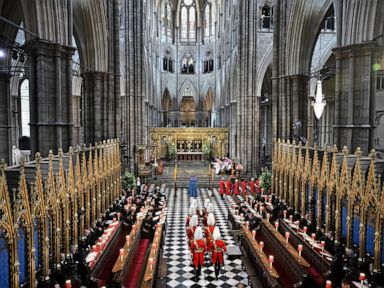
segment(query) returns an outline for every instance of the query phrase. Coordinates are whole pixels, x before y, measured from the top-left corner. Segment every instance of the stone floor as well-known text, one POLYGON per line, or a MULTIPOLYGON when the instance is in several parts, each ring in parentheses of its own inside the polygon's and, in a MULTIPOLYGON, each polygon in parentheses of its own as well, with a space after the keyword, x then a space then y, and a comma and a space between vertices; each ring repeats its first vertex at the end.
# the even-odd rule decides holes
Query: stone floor
MULTIPOLYGON (((168 266, 167 287, 248 287, 247 273, 243 270, 240 259, 230 260, 225 256, 225 265, 217 281, 215 278, 214 270, 210 263, 208 256, 206 256, 206 263, 199 281, 195 283, 194 270, 190 260, 191 256, 190 254, 185 231, 185 221, 190 203, 192 198, 189 198, 186 188, 178 188, 175 195, 174 188, 168 189, 168 215, 163 258, 168 258, 168 266)), ((210 198, 215 208, 216 225, 218 226, 227 245, 234 245, 235 241, 229 232, 227 221, 227 203, 221 199, 216 189, 214 189, 214 195, 210 198)), ((203 207, 204 200, 209 197, 208 190, 200 187, 198 195, 198 203, 199 207, 203 207)))

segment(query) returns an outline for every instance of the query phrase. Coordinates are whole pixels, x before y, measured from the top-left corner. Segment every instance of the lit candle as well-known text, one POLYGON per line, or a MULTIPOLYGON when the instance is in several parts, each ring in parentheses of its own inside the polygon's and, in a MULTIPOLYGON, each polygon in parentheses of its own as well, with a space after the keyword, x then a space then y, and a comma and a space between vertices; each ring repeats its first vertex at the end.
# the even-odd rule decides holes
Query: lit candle
POLYGON ((277 235, 279 224, 279 222, 277 221, 275 221, 275 229, 277 235))
POLYGON ((260 244, 260 251, 262 252, 263 251, 264 243, 263 241, 260 241, 259 246, 260 244))
POLYGON ((289 218, 289 222, 292 223, 293 217, 293 215, 290 215, 289 218))
POLYGON ((332 282, 329 280, 326 281, 326 286, 324 287, 328 288, 332 288, 332 282))
POLYGON ((308 233, 307 232, 307 226, 304 226, 303 229, 304 234, 308 233))
POLYGON ((116 220, 116 218, 113 218, 113 222, 117 221, 116 220))
POLYGON ((361 283, 361 287, 365 287, 363 285, 363 283, 365 279, 365 273, 360 273, 359 278, 359 279, 361 283))
POLYGON ((256 237, 256 230, 252 230, 252 234, 254 241, 256 237))
POLYGON ((246 227, 249 228, 249 221, 246 221, 246 227))
POLYGON ((298 246, 299 257, 301 257, 301 254, 303 250, 303 246, 304 245, 300 244, 298 246))
POLYGON ((324 253, 325 241, 321 241, 320 244, 322 251, 322 253, 324 253))
POLYGON ((67 288, 71 288, 72 287, 71 284, 71 280, 66 280, 66 284, 65 287, 67 288))
POLYGON ((313 233, 311 235, 313 247, 314 247, 315 243, 316 235, 317 234, 313 233))
POLYGON ((274 261, 274 256, 272 255, 269 256, 270 269, 272 270, 272 265, 274 261))
POLYGON ((126 242, 129 243, 130 241, 130 235, 126 235, 126 242))
POLYGON ((283 211, 284 219, 286 219, 287 214, 287 210, 285 210, 283 211))
POLYGON ((267 219, 268 222, 270 218, 270 213, 267 213, 266 217, 267 219))
POLYGON ((120 220, 121 214, 119 211, 117 214, 118 219, 120 220))
POLYGON ((288 232, 285 233, 286 242, 286 246, 288 246, 288 240, 290 236, 290 233, 288 232))

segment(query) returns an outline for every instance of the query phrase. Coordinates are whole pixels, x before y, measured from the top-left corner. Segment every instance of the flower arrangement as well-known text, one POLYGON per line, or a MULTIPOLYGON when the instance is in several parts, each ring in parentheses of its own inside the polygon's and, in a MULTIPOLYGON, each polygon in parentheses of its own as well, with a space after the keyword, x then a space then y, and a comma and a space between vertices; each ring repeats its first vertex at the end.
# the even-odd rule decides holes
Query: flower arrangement
POLYGON ((122 177, 122 186, 123 190, 127 192, 133 190, 131 189, 136 189, 136 178, 134 174, 126 170, 122 177))
POLYGON ((177 149, 176 144, 172 143, 168 143, 167 146, 167 156, 168 160, 172 160, 175 159, 177 153, 177 149))
POLYGON ((208 159, 210 158, 211 152, 211 145, 207 143, 204 143, 202 146, 202 152, 205 158, 208 159))
POLYGON ((272 176, 270 171, 267 169, 263 169, 259 178, 260 180, 260 187, 262 192, 265 193, 269 193, 270 191, 271 184, 271 180, 272 176))

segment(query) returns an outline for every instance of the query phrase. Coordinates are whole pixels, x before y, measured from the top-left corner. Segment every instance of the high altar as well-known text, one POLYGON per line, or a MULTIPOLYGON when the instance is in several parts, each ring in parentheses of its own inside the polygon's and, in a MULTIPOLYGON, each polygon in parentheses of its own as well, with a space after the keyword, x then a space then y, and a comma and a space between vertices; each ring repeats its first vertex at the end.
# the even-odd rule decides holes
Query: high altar
POLYGON ((175 145, 177 150, 177 156, 178 160, 201 160, 203 156, 203 145, 210 145, 213 157, 222 157, 228 154, 228 128, 150 128, 151 144, 155 146, 155 153, 158 158, 167 158, 167 145, 171 144, 171 143, 175 145))

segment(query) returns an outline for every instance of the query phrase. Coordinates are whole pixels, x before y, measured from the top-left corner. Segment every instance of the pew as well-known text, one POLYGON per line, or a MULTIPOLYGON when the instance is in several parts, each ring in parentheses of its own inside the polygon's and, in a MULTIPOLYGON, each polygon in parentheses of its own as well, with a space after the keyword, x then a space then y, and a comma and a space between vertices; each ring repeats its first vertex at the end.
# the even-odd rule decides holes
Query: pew
POLYGON ((323 257, 316 251, 313 248, 308 242, 303 240, 301 236, 297 235, 297 232, 293 229, 284 221, 280 221, 280 226, 282 233, 289 232, 291 236, 290 241, 297 247, 298 244, 303 244, 303 249, 302 254, 305 259, 319 272, 320 272, 323 277, 324 278, 330 274, 331 261, 329 261, 323 257))
POLYGON ((160 267, 161 249, 163 238, 164 224, 159 223, 156 228, 155 235, 151 247, 143 279, 141 286, 141 288, 146 288, 155 287, 157 276, 156 278, 157 271, 160 267))

